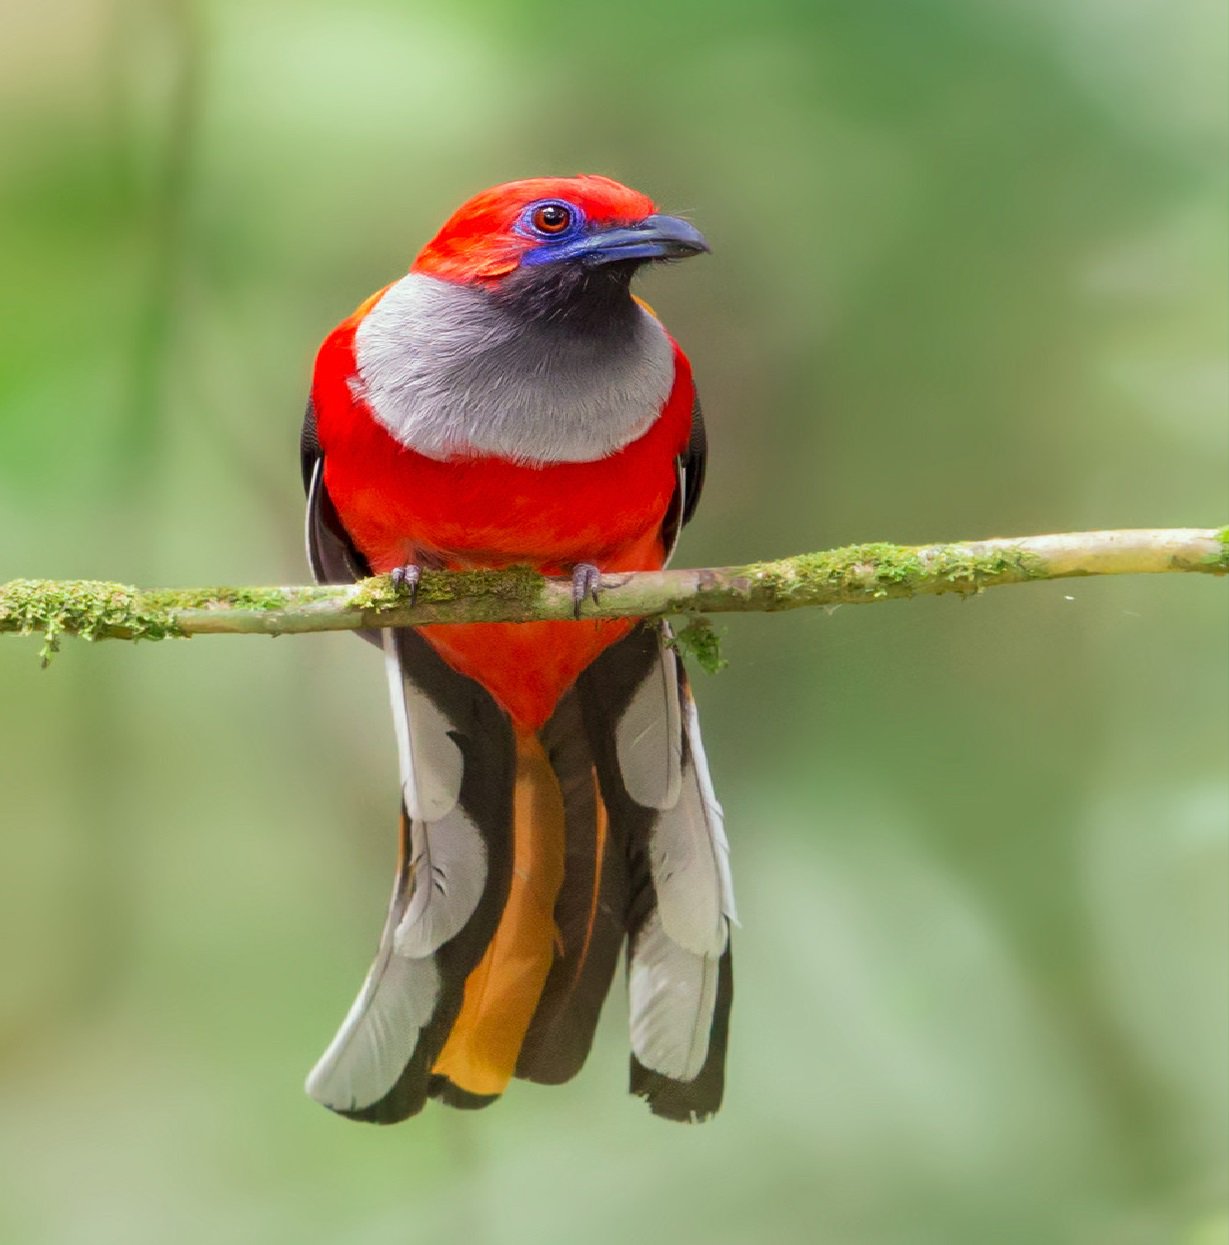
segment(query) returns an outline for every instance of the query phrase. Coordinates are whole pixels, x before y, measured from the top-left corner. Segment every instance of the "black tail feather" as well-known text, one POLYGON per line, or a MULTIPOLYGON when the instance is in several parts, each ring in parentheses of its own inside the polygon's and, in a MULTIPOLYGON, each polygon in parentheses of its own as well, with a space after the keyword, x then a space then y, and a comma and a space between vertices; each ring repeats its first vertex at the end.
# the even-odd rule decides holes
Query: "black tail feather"
POLYGON ((560 785, 565 811, 565 874, 555 913, 560 946, 517 1061, 516 1076, 541 1083, 559 1084, 577 1075, 590 1050, 596 1025, 615 971, 626 928, 627 882, 622 828, 607 813, 581 707, 583 689, 569 691, 541 733, 541 740, 560 785))

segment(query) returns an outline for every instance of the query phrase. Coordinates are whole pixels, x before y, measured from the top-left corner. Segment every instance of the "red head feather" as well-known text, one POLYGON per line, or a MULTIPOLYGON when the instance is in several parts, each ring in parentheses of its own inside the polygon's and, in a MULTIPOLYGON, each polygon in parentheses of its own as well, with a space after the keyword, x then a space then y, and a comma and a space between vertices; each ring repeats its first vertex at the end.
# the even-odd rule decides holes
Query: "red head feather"
POLYGON ((464 203, 420 252, 410 271, 463 284, 496 280, 517 269, 525 252, 535 246, 534 240, 517 231, 516 227, 528 205, 544 200, 557 200, 580 208, 588 222, 600 225, 631 224, 656 212, 652 199, 615 181, 595 174, 566 178, 535 178, 505 183, 482 192, 464 203))

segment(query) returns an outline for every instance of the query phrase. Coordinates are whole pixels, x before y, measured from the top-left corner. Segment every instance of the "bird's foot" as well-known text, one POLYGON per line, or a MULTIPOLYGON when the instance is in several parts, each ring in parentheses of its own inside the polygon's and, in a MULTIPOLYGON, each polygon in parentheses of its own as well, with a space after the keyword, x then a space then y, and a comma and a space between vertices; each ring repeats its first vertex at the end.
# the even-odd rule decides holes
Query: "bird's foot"
POLYGON ((572 574, 572 598, 574 617, 580 619, 582 606, 586 598, 591 598, 594 604, 598 604, 602 577, 601 573, 595 565, 582 562, 575 565, 572 574))
POLYGON ((390 574, 390 579, 395 590, 408 592, 410 604, 415 605, 422 573, 422 566, 416 563, 409 563, 393 569, 390 574))

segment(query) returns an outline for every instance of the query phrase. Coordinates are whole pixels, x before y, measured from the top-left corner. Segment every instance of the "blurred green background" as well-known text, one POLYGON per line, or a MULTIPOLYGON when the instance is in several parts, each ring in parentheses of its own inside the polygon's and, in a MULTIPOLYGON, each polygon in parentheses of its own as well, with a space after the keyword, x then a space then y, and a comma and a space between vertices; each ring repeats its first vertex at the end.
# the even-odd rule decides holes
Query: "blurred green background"
MULTIPOLYGON (((361 981, 382 919, 394 853, 395 757, 379 660, 349 636, 68 647, 45 674, 32 641, 0 640, 0 1242, 221 1242, 724 1243, 1216 1245, 1227 1240, 1227 679, 1225 586, 1174 577, 1046 584, 957 599, 728 621, 728 671, 699 685, 711 761, 731 832, 743 923, 727 1105, 714 1123, 693 1130, 658 1122, 625 1093, 626 1009, 617 988, 584 1076, 560 1090, 516 1084, 501 1104, 475 1116, 436 1110, 391 1131, 349 1124, 314 1106, 299 1087, 361 981)), ((491 182, 544 172, 605 171, 692 215, 713 242, 713 257, 653 275, 642 288, 693 356, 713 440, 709 488, 679 563, 728 563, 845 543, 1226 521, 1226 29, 1216 0, 977 0, 620 4, 21 0, 5 8, 0 84, 0 576, 93 576, 154 585, 304 581, 295 442, 315 344, 358 300, 393 277, 461 199, 491 182)))

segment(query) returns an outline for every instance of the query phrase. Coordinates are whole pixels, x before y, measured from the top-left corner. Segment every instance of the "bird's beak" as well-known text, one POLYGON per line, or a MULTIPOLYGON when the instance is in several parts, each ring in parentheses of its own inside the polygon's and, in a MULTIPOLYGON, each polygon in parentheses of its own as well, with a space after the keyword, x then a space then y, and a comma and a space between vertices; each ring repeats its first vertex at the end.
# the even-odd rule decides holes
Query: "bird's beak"
POLYGON ((709 247, 703 235, 686 220, 665 215, 653 214, 634 224, 595 229, 561 245, 540 247, 525 258, 538 263, 567 260, 574 260, 590 266, 623 261, 643 261, 681 258, 709 251, 709 247))
POLYGON ((577 257, 592 265, 625 260, 647 260, 680 258, 710 251, 703 235, 690 222, 676 217, 654 214, 633 225, 599 230, 584 238, 585 248, 577 257))

